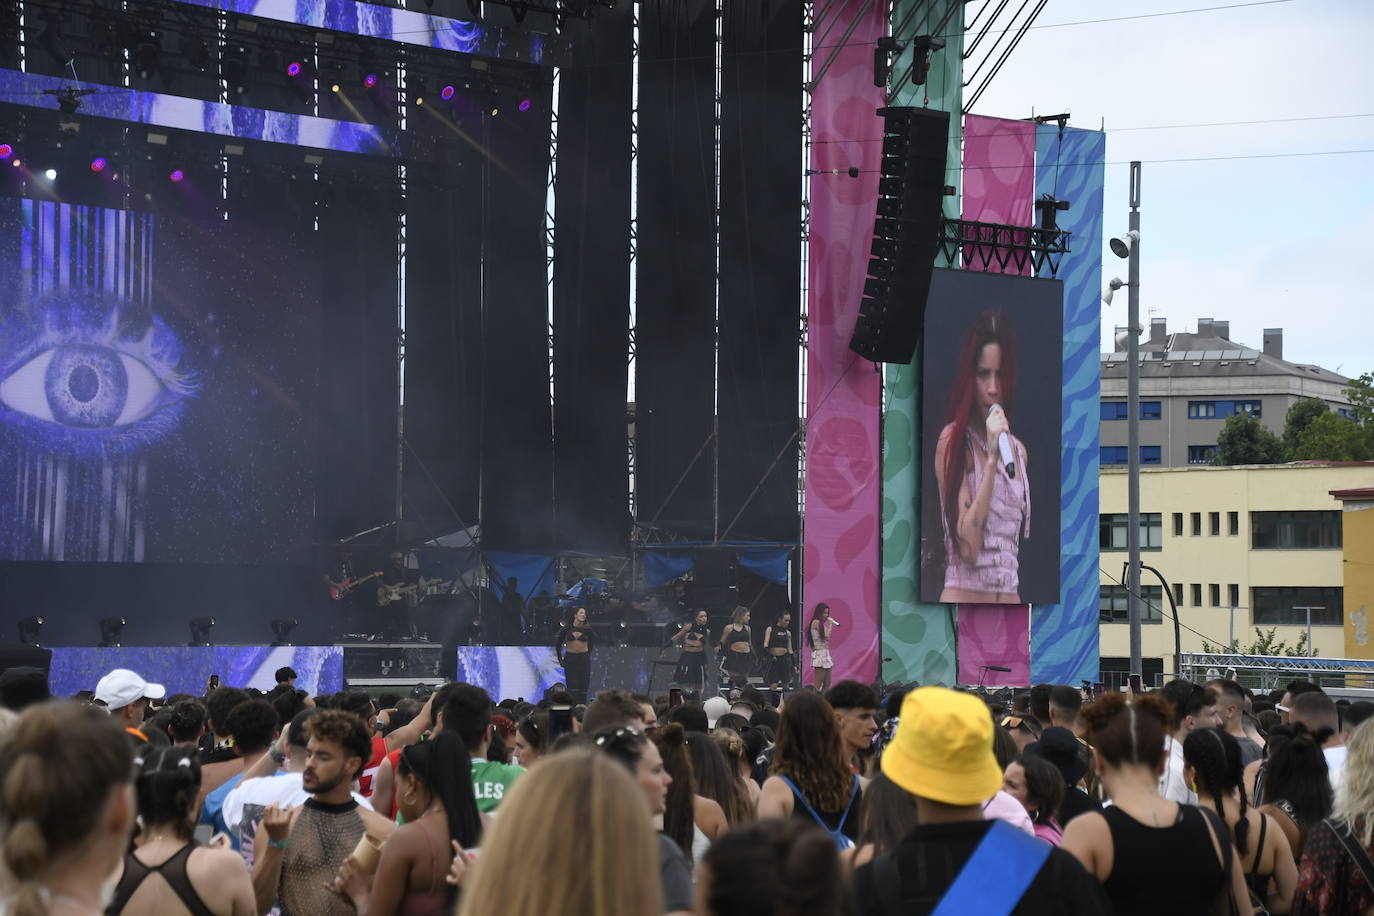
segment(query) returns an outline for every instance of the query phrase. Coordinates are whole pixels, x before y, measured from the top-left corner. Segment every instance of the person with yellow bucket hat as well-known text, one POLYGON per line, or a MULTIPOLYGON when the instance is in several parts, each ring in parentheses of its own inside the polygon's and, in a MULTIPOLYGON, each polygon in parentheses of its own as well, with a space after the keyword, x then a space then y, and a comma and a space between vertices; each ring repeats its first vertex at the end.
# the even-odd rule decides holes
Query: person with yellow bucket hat
POLYGON ((1107 914, 1109 910, 1099 884, 1072 856, 999 820, 984 820, 983 804, 998 792, 1003 780, 993 753, 993 723, 987 706, 976 696, 938 687, 924 687, 911 691, 904 700, 896 733, 882 755, 881 770, 890 780, 915 797, 919 825, 900 843, 854 873, 854 902, 859 916, 910 914, 1005 916, 1012 914, 1107 914))

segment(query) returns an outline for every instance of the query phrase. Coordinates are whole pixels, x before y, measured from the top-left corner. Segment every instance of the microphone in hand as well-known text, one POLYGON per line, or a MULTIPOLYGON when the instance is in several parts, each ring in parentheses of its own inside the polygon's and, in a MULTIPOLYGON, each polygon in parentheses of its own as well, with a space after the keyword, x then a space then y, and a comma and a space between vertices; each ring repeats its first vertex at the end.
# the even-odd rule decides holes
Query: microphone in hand
MULTIPOLYGON (((1016 474, 1015 469, 1014 453, 1011 445, 1009 435, 1005 430, 998 434, 998 446, 1000 457, 1009 477, 1015 478, 1016 474)), ((992 410, 1000 409, 1000 405, 994 404, 989 410, 990 415, 992 410)))

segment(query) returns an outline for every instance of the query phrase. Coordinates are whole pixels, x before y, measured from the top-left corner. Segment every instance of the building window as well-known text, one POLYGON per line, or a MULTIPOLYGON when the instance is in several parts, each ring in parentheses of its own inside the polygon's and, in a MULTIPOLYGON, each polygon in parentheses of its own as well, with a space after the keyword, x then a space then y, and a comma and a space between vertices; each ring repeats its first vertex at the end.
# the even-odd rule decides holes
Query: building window
POLYGON ((1140 446, 1140 463, 1143 465, 1158 465, 1162 463, 1162 452, 1160 446, 1140 446))
POLYGON ((1228 512, 1228 536, 1237 536, 1239 532, 1238 512, 1228 512))
POLYGON ((1100 464, 1105 465, 1124 465, 1128 463, 1129 459, 1129 454, 1127 446, 1102 446, 1100 449, 1100 464))
POLYGON ((1173 530, 1174 536, 1179 537, 1183 536, 1184 530, 1183 513, 1173 513, 1173 530))
POLYGON ((1187 455, 1187 463, 1193 465, 1207 465, 1211 464, 1217 451, 1217 447, 1214 443, 1210 445, 1192 445, 1188 446, 1187 455))
MULTIPOLYGON (((1128 403, 1119 401, 1101 401, 1100 406, 1100 420, 1105 421, 1124 420, 1128 418, 1128 403)), ((1162 401, 1140 401, 1139 406, 1140 420, 1159 420, 1162 416, 1162 401)))
MULTIPOLYGON (((1100 549, 1104 551, 1122 551, 1127 549, 1128 513, 1101 514, 1099 521, 1100 549)), ((1158 513, 1142 513, 1139 522, 1140 545, 1142 550, 1159 550, 1162 545, 1162 515, 1158 513)))
POLYGON ((1127 410, 1128 406, 1126 402, 1115 402, 1103 401, 1100 405, 1101 412, 1100 417, 1101 421, 1123 420, 1127 418, 1128 414, 1127 410))
POLYGON ((1237 584, 1228 584, 1228 607, 1240 607, 1239 588, 1237 584))
POLYGON ((1202 531, 1201 513, 1195 512, 1191 514, 1191 526, 1192 536, 1201 536, 1202 531))
POLYGON ((1191 585, 1190 589, 1191 595, 1191 605, 1195 607, 1202 607, 1202 585, 1196 583, 1191 585))
POLYGON ((1237 414, 1248 413, 1255 418, 1258 419, 1262 417, 1262 410, 1261 401, 1257 400, 1250 400, 1244 401, 1238 400, 1233 402, 1232 414, 1237 414))
POLYGON ((1188 401, 1188 416, 1190 419, 1213 418, 1217 416, 1217 402, 1213 401, 1188 401))
POLYGON ((1172 587, 1174 598, 1174 603, 1177 605, 1183 605, 1183 587, 1182 583, 1173 583, 1172 587))
POLYGON ((1193 419, 1223 419, 1239 413, 1247 413, 1257 418, 1262 417, 1262 402, 1258 400, 1211 400, 1207 401, 1188 401, 1188 418, 1193 419))
POLYGON ((1219 512, 1209 512, 1209 518, 1210 536, 1220 536, 1220 516, 1219 512))
POLYGON ((1158 401, 1141 401, 1139 403, 1141 420, 1159 420, 1162 416, 1162 402, 1158 401))
POLYGON ((1215 583, 1209 585, 1210 606, 1215 607, 1221 607, 1220 594, 1220 585, 1215 583))
POLYGON ((1314 607, 1323 610, 1312 610, 1312 625, 1343 626, 1343 588, 1337 586, 1315 587, 1252 587, 1251 607, 1253 620, 1256 625, 1306 625, 1308 612, 1297 608, 1314 607))
POLYGON ((1342 547, 1342 529, 1341 514, 1339 510, 1315 511, 1276 511, 1251 513, 1252 549, 1338 549, 1342 547))
POLYGON ((1336 410, 1337 415, 1343 418, 1353 419, 1354 415, 1352 409, 1343 407, 1338 407, 1336 410))
MULTIPOLYGON (((1129 623, 1128 592, 1124 585, 1100 585, 1100 621, 1110 623, 1129 623)), ((1160 623, 1162 619, 1162 588, 1157 585, 1142 585, 1140 593, 1142 600, 1141 607, 1142 623, 1160 623)))

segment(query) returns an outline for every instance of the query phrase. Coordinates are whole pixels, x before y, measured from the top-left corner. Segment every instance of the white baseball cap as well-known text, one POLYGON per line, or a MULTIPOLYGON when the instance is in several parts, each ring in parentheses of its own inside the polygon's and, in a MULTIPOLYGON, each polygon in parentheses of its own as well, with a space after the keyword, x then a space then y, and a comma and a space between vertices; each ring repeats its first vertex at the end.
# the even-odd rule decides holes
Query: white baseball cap
POLYGON ((730 704, 728 700, 721 696, 715 696, 708 699, 704 702, 703 707, 708 719, 708 727, 714 729, 717 721, 721 716, 730 712, 730 704))
POLYGON ((160 699, 167 695, 164 685, 147 682, 135 672, 127 669, 114 669, 102 678, 98 683, 93 697, 111 709, 122 708, 143 698, 160 699))

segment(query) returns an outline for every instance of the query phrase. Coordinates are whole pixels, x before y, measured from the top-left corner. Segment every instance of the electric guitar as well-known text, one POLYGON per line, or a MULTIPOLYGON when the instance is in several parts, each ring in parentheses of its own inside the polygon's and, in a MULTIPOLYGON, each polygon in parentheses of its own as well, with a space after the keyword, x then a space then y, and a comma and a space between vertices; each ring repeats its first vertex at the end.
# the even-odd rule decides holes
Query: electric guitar
POLYGON ((376 600, 377 607, 386 607, 393 603, 404 599, 409 595, 423 590, 438 589, 452 585, 455 580, 422 579, 416 583, 405 585, 382 585, 377 589, 376 600))
POLYGON ((346 597, 368 580, 381 576, 382 572, 378 571, 357 579, 346 579, 340 582, 336 583, 331 580, 328 589, 329 596, 333 601, 338 601, 346 597))

